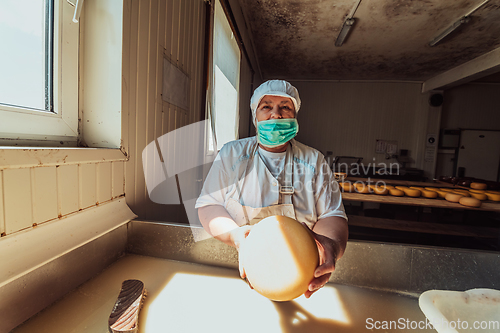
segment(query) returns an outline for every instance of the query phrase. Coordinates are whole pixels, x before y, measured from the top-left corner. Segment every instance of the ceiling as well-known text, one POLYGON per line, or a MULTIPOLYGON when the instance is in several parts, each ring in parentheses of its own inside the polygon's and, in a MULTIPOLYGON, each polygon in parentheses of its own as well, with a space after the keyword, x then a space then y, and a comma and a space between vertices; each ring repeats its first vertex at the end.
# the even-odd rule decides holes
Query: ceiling
POLYGON ((362 0, 354 14, 356 22, 343 45, 336 48, 335 42, 344 21, 359 0, 239 0, 245 18, 251 33, 256 54, 263 79, 275 78, 309 80, 395 80, 424 81, 438 74, 475 58, 500 46, 500 0, 491 0, 475 11, 468 23, 462 26, 433 47, 428 46, 430 41, 460 18, 481 4, 485 0, 362 0))

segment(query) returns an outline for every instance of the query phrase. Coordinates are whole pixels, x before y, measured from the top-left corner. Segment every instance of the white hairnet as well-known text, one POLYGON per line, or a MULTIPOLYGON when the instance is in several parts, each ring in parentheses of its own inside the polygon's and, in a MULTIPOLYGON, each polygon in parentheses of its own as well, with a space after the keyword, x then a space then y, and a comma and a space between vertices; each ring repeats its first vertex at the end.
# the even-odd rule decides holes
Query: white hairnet
POLYGON ((283 80, 270 80, 265 82, 255 89, 253 94, 251 98, 250 105, 252 112, 254 125, 256 125, 256 111, 259 104, 263 97, 267 95, 272 96, 276 96, 287 97, 291 99, 294 105, 296 113, 300 110, 301 102, 298 91, 295 87, 288 82, 283 80))

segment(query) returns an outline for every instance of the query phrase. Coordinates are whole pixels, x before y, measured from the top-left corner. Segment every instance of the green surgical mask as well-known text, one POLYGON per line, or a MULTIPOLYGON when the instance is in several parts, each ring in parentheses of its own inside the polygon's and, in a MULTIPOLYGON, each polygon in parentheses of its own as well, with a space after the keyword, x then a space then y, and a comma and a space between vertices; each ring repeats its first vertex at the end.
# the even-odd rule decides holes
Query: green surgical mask
POLYGON ((294 118, 287 118, 285 119, 274 119, 263 121, 259 121, 257 124, 257 136, 258 142, 264 146, 269 148, 273 148, 282 145, 295 137, 298 132, 298 121, 294 118))

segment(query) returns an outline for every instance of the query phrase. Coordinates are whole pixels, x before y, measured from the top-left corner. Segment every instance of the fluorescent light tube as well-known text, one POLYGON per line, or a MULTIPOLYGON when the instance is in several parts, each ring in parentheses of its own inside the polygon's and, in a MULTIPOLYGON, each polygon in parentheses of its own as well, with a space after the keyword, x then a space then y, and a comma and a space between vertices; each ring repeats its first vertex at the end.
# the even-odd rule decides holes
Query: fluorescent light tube
POLYGON ((344 21, 344 22, 335 43, 335 46, 340 47, 344 42, 346 38, 349 33, 350 29, 351 29, 355 22, 355 18, 349 18, 344 21))
POLYGON ((447 36, 450 34, 463 24, 465 24, 469 22, 471 17, 467 16, 463 16, 432 40, 429 44, 431 47, 434 46, 447 36))

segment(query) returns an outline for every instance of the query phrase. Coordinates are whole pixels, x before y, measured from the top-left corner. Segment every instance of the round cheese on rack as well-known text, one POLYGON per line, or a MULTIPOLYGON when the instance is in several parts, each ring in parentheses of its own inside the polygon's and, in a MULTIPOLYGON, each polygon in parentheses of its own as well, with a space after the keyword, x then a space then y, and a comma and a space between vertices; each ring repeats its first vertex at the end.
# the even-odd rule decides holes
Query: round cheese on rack
POLYGON ((370 189, 367 184, 361 183, 354 183, 354 186, 356 190, 358 193, 367 194, 371 193, 370 189))
POLYGON ((450 202, 455 202, 455 203, 459 202, 460 199, 466 197, 461 194, 449 192, 449 193, 446 194, 445 199, 450 202))
POLYGON ((350 182, 340 182, 339 184, 341 187, 343 192, 355 192, 355 189, 352 183, 350 182))
POLYGON ((445 198, 445 197, 448 192, 442 191, 440 189, 429 187, 424 188, 429 191, 433 191, 437 193, 440 198, 445 198))
POLYGON ((403 191, 405 195, 406 195, 410 197, 420 197, 421 193, 419 190, 415 189, 411 189, 407 187, 403 186, 396 186, 396 189, 403 191))
POLYGON ((459 199, 459 203, 462 205, 470 207, 474 207, 477 208, 481 206, 481 201, 478 199, 470 197, 463 197, 459 199))
POLYGON ((488 199, 487 195, 484 193, 480 193, 470 192, 470 196, 479 200, 482 200, 483 201, 488 199))
POLYGON ((421 191, 423 197, 428 198, 429 198, 433 199, 438 197, 438 193, 437 192, 423 189, 419 191, 421 191))
POLYGON ((500 201, 500 194, 495 193, 491 192, 485 192, 486 196, 487 194, 488 200, 495 201, 500 201))
POLYGON ((303 294, 308 290, 308 286, 314 277, 314 272, 319 262, 319 254, 315 239, 305 227, 297 221, 291 218, 283 216, 270 216, 254 225, 240 249, 240 256, 248 281, 257 292, 272 300, 279 301, 286 301, 291 300, 303 294))
POLYGON ((461 194, 466 197, 470 197, 471 195, 469 191, 460 189, 454 189, 453 192, 460 194, 461 194))
POLYGON ((404 192, 401 190, 394 188, 389 188, 389 194, 393 196, 397 196, 400 197, 404 196, 404 192))
POLYGON ((478 190, 485 190, 487 189, 487 185, 483 183, 476 183, 474 182, 470 184, 470 188, 478 190))
POLYGON ((378 195, 385 195, 389 194, 389 189, 384 186, 369 185, 370 188, 373 192, 374 193, 378 195))

